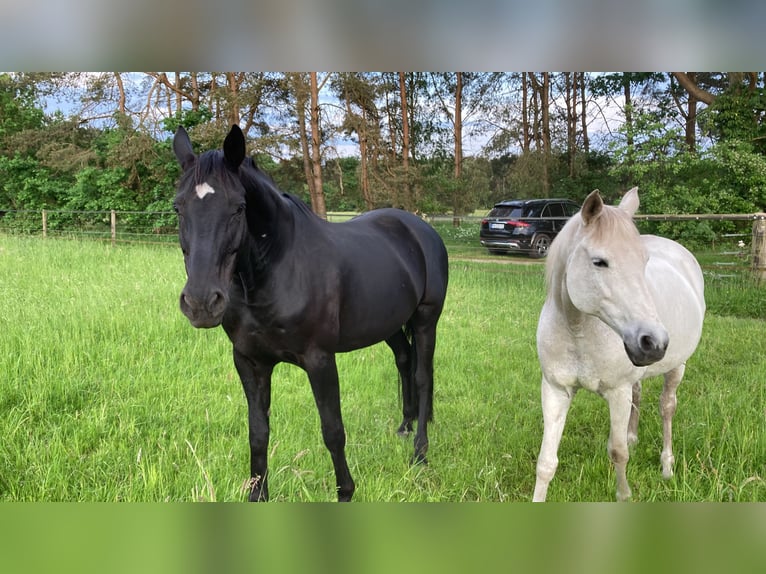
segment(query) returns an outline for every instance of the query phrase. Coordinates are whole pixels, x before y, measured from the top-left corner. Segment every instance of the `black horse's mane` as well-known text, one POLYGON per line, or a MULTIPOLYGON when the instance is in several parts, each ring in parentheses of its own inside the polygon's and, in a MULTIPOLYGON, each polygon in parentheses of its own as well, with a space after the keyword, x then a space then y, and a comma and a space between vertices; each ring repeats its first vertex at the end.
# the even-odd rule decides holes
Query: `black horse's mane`
POLYGON ((251 157, 246 157, 240 168, 240 179, 246 190, 254 188, 264 192, 272 193, 286 200, 300 212, 305 215, 316 217, 314 213, 306 203, 296 195, 280 190, 271 175, 261 169, 251 157))
POLYGON ((226 165, 226 160, 222 150, 210 150, 200 155, 195 163, 194 169, 190 171, 188 177, 192 177, 195 183, 204 181, 213 174, 225 181, 233 181, 238 177, 240 181, 247 191, 253 191, 259 194, 268 194, 286 204, 291 209, 305 216, 312 217, 317 217, 309 206, 299 197, 293 194, 280 190, 272 176, 260 168, 251 157, 246 157, 236 172, 226 165))

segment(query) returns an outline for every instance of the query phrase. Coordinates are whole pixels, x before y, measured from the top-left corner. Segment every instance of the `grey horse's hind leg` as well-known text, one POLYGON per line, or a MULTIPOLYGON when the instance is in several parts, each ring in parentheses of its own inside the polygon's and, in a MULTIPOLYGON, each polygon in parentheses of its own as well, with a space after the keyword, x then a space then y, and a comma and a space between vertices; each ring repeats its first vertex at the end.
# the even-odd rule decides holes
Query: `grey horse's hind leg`
POLYGON ((627 440, 629 446, 636 444, 638 441, 638 429, 640 409, 640 405, 642 388, 641 381, 634 383, 632 390, 632 401, 631 412, 628 427, 628 433, 627 440))

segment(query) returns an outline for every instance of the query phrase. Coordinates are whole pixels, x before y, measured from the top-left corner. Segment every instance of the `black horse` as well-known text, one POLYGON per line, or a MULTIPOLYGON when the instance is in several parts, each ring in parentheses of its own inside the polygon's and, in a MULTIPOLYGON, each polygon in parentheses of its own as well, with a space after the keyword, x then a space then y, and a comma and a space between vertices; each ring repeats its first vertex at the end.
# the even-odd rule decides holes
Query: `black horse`
POLYGON ((319 414, 324 442, 333 459, 339 501, 349 501, 356 487, 347 465, 335 354, 386 341, 394 353, 402 388, 403 420, 398 432, 405 434, 413 430, 412 423, 417 418, 413 462, 426 462, 428 421, 432 419, 433 367, 437 323, 443 307, 448 281, 448 261, 445 246, 433 228, 413 214, 397 209, 378 209, 343 223, 327 223, 296 197, 282 192, 246 155, 244 134, 236 124, 226 137, 222 148, 195 156, 187 132, 179 126, 172 145, 183 170, 174 206, 178 215, 180 240, 188 279, 180 297, 180 308, 195 328, 223 327, 233 345, 234 363, 242 382, 248 405, 251 460, 250 501, 268 500, 267 465, 271 377, 274 366, 281 361, 297 365, 307 372, 319 414))

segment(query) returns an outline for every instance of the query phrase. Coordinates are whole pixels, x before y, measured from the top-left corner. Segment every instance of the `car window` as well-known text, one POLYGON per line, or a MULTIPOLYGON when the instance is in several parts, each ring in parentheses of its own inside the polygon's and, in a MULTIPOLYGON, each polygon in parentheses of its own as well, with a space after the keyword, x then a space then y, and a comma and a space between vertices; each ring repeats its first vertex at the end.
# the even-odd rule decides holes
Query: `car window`
POLYGON ((488 215, 488 217, 509 218, 517 218, 521 216, 522 208, 513 206, 497 206, 492 209, 488 215))
POLYGON ((544 214, 545 217, 552 217, 561 218, 565 217, 563 206, 561 203, 552 203, 548 204, 546 212, 544 214))
POLYGON ((577 205, 572 203, 566 203, 564 205, 566 216, 570 217, 576 214, 580 209, 581 208, 577 205))
POLYGON ((545 205, 535 204, 527 207, 527 210, 523 217, 542 217, 542 209, 545 205))

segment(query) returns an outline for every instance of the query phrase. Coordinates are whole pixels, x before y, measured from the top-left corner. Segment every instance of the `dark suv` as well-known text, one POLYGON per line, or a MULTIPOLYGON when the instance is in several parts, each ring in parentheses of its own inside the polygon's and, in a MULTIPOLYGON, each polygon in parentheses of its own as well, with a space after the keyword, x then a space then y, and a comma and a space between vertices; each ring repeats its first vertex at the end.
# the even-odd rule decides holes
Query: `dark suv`
POLYGON ((530 199, 528 200, 510 200, 497 203, 481 223, 480 234, 480 243, 492 253, 521 252, 535 257, 546 257, 550 244, 569 218, 580 210, 580 206, 571 200, 563 199, 530 199))

